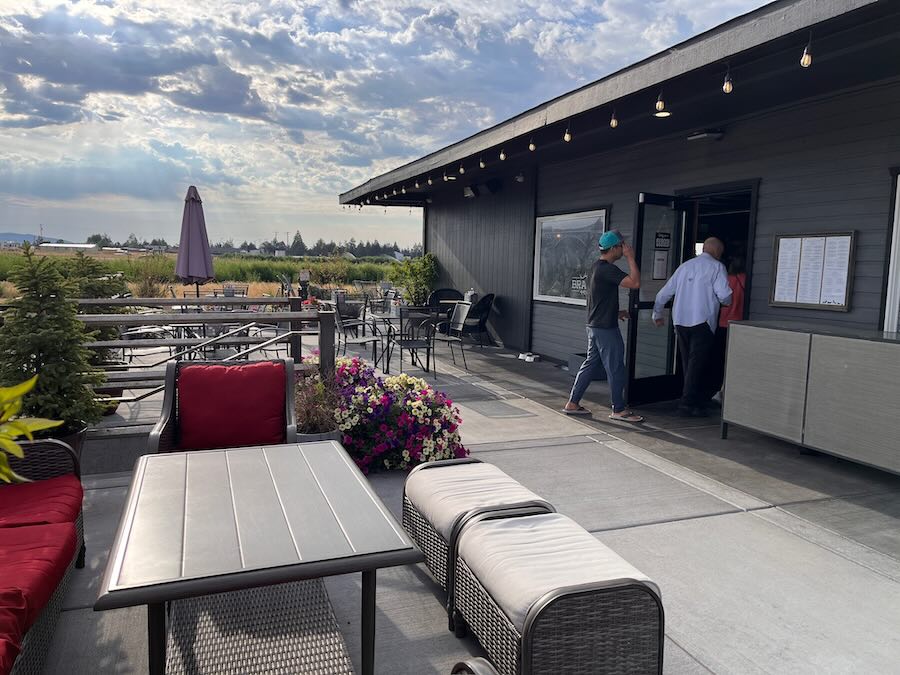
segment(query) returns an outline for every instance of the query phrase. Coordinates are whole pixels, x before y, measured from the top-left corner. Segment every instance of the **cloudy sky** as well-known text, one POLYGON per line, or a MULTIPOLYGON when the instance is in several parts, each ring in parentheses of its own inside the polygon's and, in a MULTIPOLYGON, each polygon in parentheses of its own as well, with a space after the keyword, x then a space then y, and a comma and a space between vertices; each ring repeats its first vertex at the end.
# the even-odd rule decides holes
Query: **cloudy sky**
POLYGON ((203 198, 211 239, 262 240, 299 229, 306 239, 377 239, 412 243, 421 237, 421 212, 371 207, 361 213, 341 210, 336 194, 371 178, 766 3, 755 0, 496 0, 445 0, 439 3, 410 0, 211 0, 0 0, 0 231, 33 232, 43 223, 45 234, 79 241, 93 232, 176 239, 186 186, 196 184, 203 198))

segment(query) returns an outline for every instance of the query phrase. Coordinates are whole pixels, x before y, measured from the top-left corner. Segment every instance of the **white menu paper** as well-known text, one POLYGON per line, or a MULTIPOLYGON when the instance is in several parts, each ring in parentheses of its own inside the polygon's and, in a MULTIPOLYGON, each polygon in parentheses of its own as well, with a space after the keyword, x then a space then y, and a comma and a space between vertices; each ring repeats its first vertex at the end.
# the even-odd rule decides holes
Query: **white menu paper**
POLYGON ((779 243, 774 296, 774 301, 792 303, 797 301, 797 289, 801 252, 802 239, 798 238, 782 238, 779 243))
POLYGON ((846 293, 850 262, 851 237, 849 236, 829 237, 827 241, 824 253, 823 274, 820 298, 820 304, 845 306, 847 302, 846 293))
POLYGON ((822 282, 826 237, 803 237, 802 244, 796 302, 806 304, 819 304, 822 282))

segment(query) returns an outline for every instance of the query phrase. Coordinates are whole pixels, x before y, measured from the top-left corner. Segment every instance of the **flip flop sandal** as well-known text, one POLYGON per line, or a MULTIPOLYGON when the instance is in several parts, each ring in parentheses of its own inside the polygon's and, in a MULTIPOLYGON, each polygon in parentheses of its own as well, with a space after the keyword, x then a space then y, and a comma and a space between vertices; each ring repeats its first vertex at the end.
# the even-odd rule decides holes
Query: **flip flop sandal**
POLYGON ((569 409, 563 408, 562 412, 567 415, 590 415, 591 411, 586 408, 580 406, 575 409, 569 409))
POLYGON ((634 413, 630 411, 621 411, 626 414, 618 413, 612 413, 609 415, 609 419, 632 423, 639 423, 644 421, 643 417, 634 413))

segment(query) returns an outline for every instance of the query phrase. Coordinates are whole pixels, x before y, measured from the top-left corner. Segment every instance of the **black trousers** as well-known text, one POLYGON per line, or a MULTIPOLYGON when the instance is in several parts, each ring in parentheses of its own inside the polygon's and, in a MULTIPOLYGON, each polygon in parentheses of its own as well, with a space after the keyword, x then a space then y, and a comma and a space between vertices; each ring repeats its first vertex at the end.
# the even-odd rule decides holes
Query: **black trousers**
POLYGON ((711 364, 714 352, 715 336, 706 322, 695 326, 675 326, 682 363, 684 376, 684 382, 682 400, 681 405, 689 407, 696 407, 705 405, 714 393, 712 382, 711 364))

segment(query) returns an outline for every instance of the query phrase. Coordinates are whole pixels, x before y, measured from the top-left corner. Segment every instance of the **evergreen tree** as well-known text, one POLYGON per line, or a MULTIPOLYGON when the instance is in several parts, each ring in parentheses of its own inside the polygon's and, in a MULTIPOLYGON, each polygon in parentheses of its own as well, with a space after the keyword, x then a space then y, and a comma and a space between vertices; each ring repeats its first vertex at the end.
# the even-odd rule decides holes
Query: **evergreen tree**
POLYGON ((109 236, 105 234, 101 234, 93 234, 87 237, 86 241, 87 243, 94 244, 100 247, 109 247, 113 246, 113 242, 109 236))
POLYGON ((292 242, 288 250, 289 255, 296 256, 302 256, 307 254, 308 249, 299 231, 296 231, 292 242))
POLYGON ((91 336, 77 316, 76 304, 69 299, 75 286, 63 278, 54 260, 35 255, 32 248, 26 246, 22 259, 10 275, 21 296, 11 302, 0 331, 0 383, 7 385, 17 384, 39 374, 38 383, 25 402, 23 411, 25 415, 65 421, 68 432, 76 430, 81 424, 95 422, 100 418, 102 410, 89 385, 102 382, 102 375, 89 366, 89 351, 82 343, 91 336))

